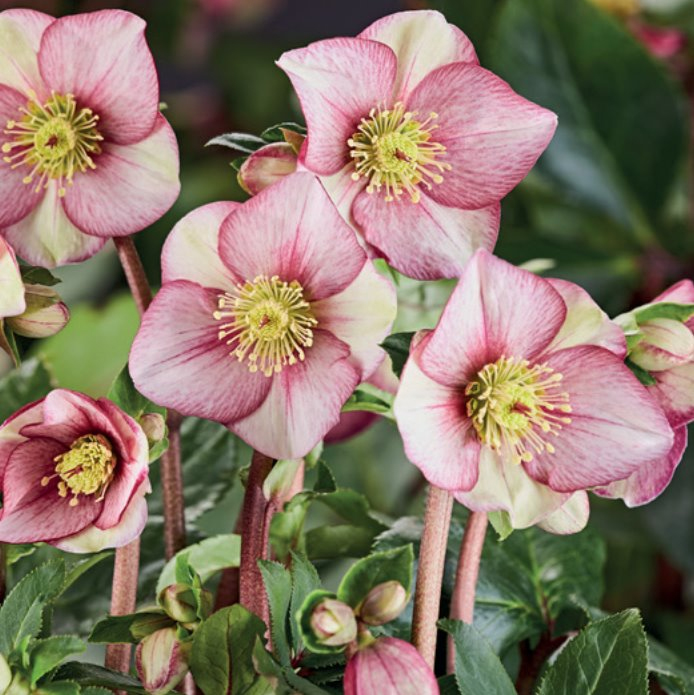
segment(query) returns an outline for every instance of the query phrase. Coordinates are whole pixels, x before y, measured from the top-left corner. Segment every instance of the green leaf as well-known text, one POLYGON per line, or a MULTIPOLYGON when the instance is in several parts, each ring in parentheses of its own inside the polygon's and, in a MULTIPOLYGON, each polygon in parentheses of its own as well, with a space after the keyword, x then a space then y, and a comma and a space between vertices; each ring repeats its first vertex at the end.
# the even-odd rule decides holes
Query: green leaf
POLYGON ((41 360, 33 358, 23 362, 19 368, 12 371, 0 380, 0 422, 5 420, 16 411, 27 404, 45 397, 52 388, 51 376, 41 360))
POLYGON ((151 622, 151 629, 146 629, 148 633, 175 623, 161 610, 151 611, 144 610, 136 613, 120 616, 107 616, 96 623, 89 636, 88 641, 92 643, 138 643, 142 637, 133 634, 132 628, 134 624, 139 623, 151 622))
POLYGON ((457 685, 456 679, 454 674, 449 674, 438 679, 438 684, 440 692, 440 695, 461 695, 457 685))
POLYGON ((668 319, 680 322, 687 322, 694 314, 694 304, 688 304, 665 302, 659 302, 634 310, 633 314, 638 324, 641 325, 646 322, 656 319, 668 319))
POLYGON ((68 662, 59 668, 56 674, 55 680, 72 680, 83 688, 103 688, 116 691, 120 690, 139 695, 147 695, 139 681, 128 675, 99 666, 80 662, 68 662))
POLYGON ((374 539, 375 534, 371 529, 352 525, 333 525, 331 526, 322 526, 309 530, 305 536, 305 547, 308 557, 312 559, 331 559, 345 557, 359 557, 369 552, 374 539))
POLYGON ((266 142, 285 142, 285 137, 282 131, 287 130, 292 131, 301 135, 306 135, 307 131, 305 127, 293 122, 281 122, 266 129, 261 133, 260 138, 266 142))
POLYGON ((320 493, 333 492, 337 489, 336 482, 331 470, 324 461, 319 460, 316 466, 316 479, 313 490, 320 493))
POLYGON ((106 559, 114 556, 113 551, 105 551, 92 555, 86 559, 75 563, 68 568, 61 593, 74 584, 83 575, 92 568, 106 559))
POLYGON ((300 630, 295 618, 306 597, 313 591, 321 588, 321 580, 313 564, 305 556, 291 552, 291 584, 292 590, 289 617, 294 653, 299 654, 303 647, 300 630))
POLYGON ((157 413, 166 418, 166 409, 155 404, 137 391, 130 375, 127 363, 113 383, 108 393, 108 398, 128 414, 136 420, 138 420, 146 413, 157 413))
POLYGON ((177 558, 185 558, 194 572, 198 574, 203 583, 217 572, 229 567, 238 567, 240 562, 240 536, 235 534, 221 534, 206 539, 198 543, 188 546, 167 562, 158 580, 156 590, 157 594, 167 586, 176 582, 176 564, 177 558))
POLYGON ((90 686, 81 689, 80 695, 112 695, 111 691, 105 688, 92 686, 90 686))
POLYGON ((288 633, 289 629, 288 623, 290 612, 290 607, 292 592, 292 582, 290 572, 281 564, 273 561, 259 560, 259 565, 268 599, 270 612, 272 644, 273 650, 282 665, 288 665, 291 661, 291 652, 288 633))
POLYGON ((397 581, 403 586, 409 596, 412 580, 412 574, 414 559, 413 545, 407 545, 396 549, 374 553, 356 562, 344 576, 339 586, 337 593, 338 598, 355 609, 371 590, 377 585, 390 581, 397 581))
POLYGON ((662 684, 668 686, 671 690, 676 689, 682 695, 694 695, 694 666, 687 663, 653 638, 649 637, 648 660, 648 672, 655 674, 662 684))
POLYGON ((70 655, 83 652, 86 648, 86 644, 78 636, 55 636, 33 642, 30 647, 30 669, 29 673, 31 685, 34 686, 40 678, 54 669, 66 658, 70 655))
POLYGON ((375 413, 391 419, 395 419, 392 413, 393 395, 368 383, 364 383, 359 386, 350 397, 342 408, 342 412, 350 412, 361 411, 375 413))
POLYGON ((561 650, 555 662, 548 667, 536 695, 648 695, 647 662, 647 644, 639 613, 636 609, 629 609, 620 613, 589 624, 561 650))
POLYGON ((82 691, 79 684, 71 681, 51 681, 42 685, 41 685, 37 692, 41 695, 80 695, 82 691))
POLYGON ((392 364, 392 369, 396 376, 400 378, 403 367, 409 356, 411 342, 415 332, 407 332, 405 333, 394 333, 387 337, 380 346, 389 354, 392 364))
POLYGON ((23 284, 30 284, 41 285, 51 287, 58 284, 62 281, 52 274, 48 269, 44 268, 21 264, 19 266, 23 284))
POLYGON ((649 386, 655 385, 657 381, 649 372, 635 363, 627 357, 625 360, 626 365, 644 386, 649 386))
POLYGON ((217 136, 211 139, 206 143, 205 147, 216 145, 227 147, 247 154, 251 154, 267 143, 263 138, 251 134, 234 132, 235 133, 228 133, 217 136))
POLYGON ((442 620, 439 624, 442 630, 450 634, 453 638, 455 646, 455 676, 460 695, 478 695, 482 693, 486 695, 515 695, 516 690, 499 658, 485 638, 472 626, 459 621, 447 620, 442 620))

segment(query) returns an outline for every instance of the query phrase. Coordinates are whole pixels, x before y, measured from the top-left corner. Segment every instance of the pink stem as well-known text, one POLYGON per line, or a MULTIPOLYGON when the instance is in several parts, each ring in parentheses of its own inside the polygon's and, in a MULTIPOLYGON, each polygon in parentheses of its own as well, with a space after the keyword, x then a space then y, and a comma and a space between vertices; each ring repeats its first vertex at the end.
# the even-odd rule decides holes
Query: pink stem
POLYGON ((453 502, 453 497, 449 492, 430 485, 424 520, 424 527, 420 546, 419 563, 415 593, 412 629, 412 642, 433 671, 436 651, 437 631, 437 623, 439 616, 441 588, 443 577, 445 556, 453 502))
MULTIPOLYGON (((478 578, 481 556, 487 528, 487 514, 483 512, 471 512, 466 525, 459 555, 453 594, 451 599, 450 618, 472 624, 473 620, 476 587, 478 578)), ((455 669, 455 644, 453 639, 450 635, 448 639, 447 664, 447 673, 453 673, 455 669)))

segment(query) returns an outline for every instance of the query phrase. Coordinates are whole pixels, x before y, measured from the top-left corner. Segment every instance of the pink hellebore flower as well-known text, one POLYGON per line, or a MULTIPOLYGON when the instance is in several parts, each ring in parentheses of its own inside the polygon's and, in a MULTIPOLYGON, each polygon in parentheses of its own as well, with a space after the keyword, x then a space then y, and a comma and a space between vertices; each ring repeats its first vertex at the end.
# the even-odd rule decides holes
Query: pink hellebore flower
POLYGON ((457 276, 474 249, 494 247, 499 225, 499 201, 524 178, 548 144, 556 127, 556 115, 518 96, 505 81, 479 66, 473 46, 465 35, 436 11, 414 11, 394 14, 376 22, 356 37, 325 40, 283 54, 277 63, 290 78, 298 94, 308 126, 308 136, 301 154, 301 165, 320 176, 344 217, 357 225, 366 241, 402 273, 421 280, 457 276))
POLYGON ((13 249, 0 236, 0 322, 6 318, 22 314, 26 310, 25 291, 21 275, 13 249))
POLYGON ((147 507, 144 496, 150 489, 148 474, 148 445, 144 433, 134 420, 106 399, 95 400, 75 392, 59 389, 44 398, 19 410, 0 427, 0 475, 2 482, 3 506, 0 512, 0 541, 7 543, 47 542, 69 552, 94 552, 104 548, 125 545, 141 533, 147 519, 147 507))
POLYGON ((22 257, 34 264, 49 267, 82 260, 96 253, 109 237, 129 235, 147 227, 169 209, 178 195, 178 149, 172 129, 159 113, 159 88, 155 65, 144 36, 145 22, 129 12, 113 10, 55 18, 35 11, 12 8, 0 14, 0 231, 22 257))
POLYGON ((421 695, 438 695, 440 690, 435 676, 414 646, 400 639, 388 637, 380 637, 361 649, 348 661, 344 676, 344 695, 421 695))
POLYGON ((626 347, 622 330, 610 321, 582 289, 566 281, 543 279, 480 250, 471 258, 434 331, 418 334, 402 375, 394 409, 408 456, 432 484, 456 492, 456 500, 476 511, 505 511, 516 529, 542 522, 553 532, 574 532, 586 524, 588 513, 586 489, 620 480, 667 455, 674 436, 661 408, 623 363, 626 347))
POLYGON ((315 176, 296 172, 244 203, 215 203, 192 212, 175 227, 165 245, 162 257, 163 286, 145 315, 131 352, 130 369, 136 387, 154 401, 180 412, 222 422, 259 451, 274 458, 291 459, 305 456, 339 420, 341 408, 356 386, 375 370, 385 355, 378 344, 386 336, 395 314, 396 302, 392 285, 377 273, 315 176))

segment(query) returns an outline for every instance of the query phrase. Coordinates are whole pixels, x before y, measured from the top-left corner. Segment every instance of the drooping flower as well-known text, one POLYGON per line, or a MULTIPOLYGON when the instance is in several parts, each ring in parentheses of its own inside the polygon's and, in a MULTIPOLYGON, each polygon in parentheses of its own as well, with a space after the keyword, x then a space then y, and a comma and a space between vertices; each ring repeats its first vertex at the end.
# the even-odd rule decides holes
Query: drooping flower
POLYGON ((13 8, 0 14, 0 231, 21 257, 36 265, 51 267, 88 258, 103 246, 107 238, 132 234, 150 225, 168 210, 178 195, 178 149, 173 131, 159 112, 159 88, 154 62, 144 36, 145 22, 129 12, 113 10, 55 18, 33 11, 13 8))
POLYGON ((378 344, 384 338, 395 315, 395 297, 391 284, 379 276, 316 178, 304 172, 290 175, 243 204, 217 203, 193 211, 176 226, 164 247, 162 259, 163 286, 144 318, 131 350, 130 367, 136 387, 154 401, 181 412, 222 422, 257 450, 273 458, 294 459, 306 455, 338 421, 341 408, 355 387, 375 370, 385 355, 378 344))
POLYGON ((526 175, 549 142, 556 127, 556 115, 518 96, 507 83, 480 66, 469 38, 436 11, 399 12, 376 22, 356 37, 325 40, 283 54, 277 64, 287 73, 299 97, 308 127, 308 136, 301 153, 301 165, 326 179, 324 185, 347 220, 356 224, 366 241, 402 273, 422 280, 457 276, 474 249, 494 247, 499 226, 499 201, 526 175))
POLYGON ((147 518, 147 507, 144 496, 150 489, 148 474, 149 450, 146 437, 137 423, 107 399, 94 400, 85 395, 58 388, 41 400, 26 406, 8 419, 0 428, 0 476, 2 483, 3 505, 0 515, 0 541, 8 543, 46 542, 71 552, 92 552, 108 547, 117 547, 128 543, 140 534, 147 518))
POLYGON ((623 498, 627 506, 639 506, 652 501, 668 486, 681 459, 687 444, 687 424, 694 421, 694 283, 690 280, 683 280, 669 288, 648 304, 614 319, 627 330, 637 328, 636 343, 629 353, 629 360, 648 375, 653 383, 646 387, 663 409, 675 433, 673 445, 667 455, 636 471, 626 479, 595 491, 604 496, 623 498), (674 317, 673 305, 689 305, 687 312, 690 317, 682 321, 674 317))
POLYGON ((344 676, 344 695, 372 695, 376 693, 380 695, 438 695, 440 691, 435 675, 413 645, 402 640, 390 637, 379 637, 360 649, 349 659, 344 676))
POLYGON ((417 335, 402 376, 394 410, 408 456, 432 484, 455 492, 457 500, 474 511, 506 511, 513 527, 522 528, 548 519, 550 531, 575 531, 587 520, 588 506, 584 490, 628 477, 633 472, 668 453, 674 436, 662 410, 623 362, 626 347, 622 331, 606 317, 585 292, 570 282, 543 279, 480 250, 471 258, 434 331, 417 335), (571 506, 553 515, 569 502, 571 506))

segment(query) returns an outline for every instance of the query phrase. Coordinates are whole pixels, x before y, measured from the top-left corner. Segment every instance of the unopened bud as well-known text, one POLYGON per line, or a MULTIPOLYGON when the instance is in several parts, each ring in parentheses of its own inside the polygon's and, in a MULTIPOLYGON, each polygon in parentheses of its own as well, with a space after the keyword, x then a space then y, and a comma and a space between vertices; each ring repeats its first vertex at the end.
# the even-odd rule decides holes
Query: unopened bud
POLYGON ((25 285, 25 292, 26 309, 22 314, 7 319, 8 324, 12 331, 19 335, 31 338, 44 338, 54 335, 64 328, 69 319, 69 312, 66 305, 62 302, 60 297, 53 289, 40 285, 25 285))
POLYGON ((385 624, 397 618, 404 609, 408 600, 407 593, 403 585, 393 580, 375 586, 367 595, 357 610, 358 617, 365 623, 373 626, 385 624))
POLYGON ((176 626, 174 622, 168 615, 163 612, 146 612, 139 615, 133 621, 130 626, 130 631, 134 639, 138 641, 163 628, 176 626))
POLYGON ((12 674, 9 666, 7 662, 2 654, 0 654, 0 695, 4 695, 5 692, 8 688, 12 680, 12 674))
POLYGON ((158 597, 158 602, 170 617, 174 620, 181 623, 192 623, 198 620, 196 601, 190 587, 184 584, 173 584, 164 588, 160 593, 158 597))
POLYGON ((140 642, 136 650, 136 666, 138 675, 145 689, 153 695, 163 695, 174 689, 187 673, 190 652, 192 643, 179 641, 176 628, 171 627, 159 630, 153 633, 140 642))
POLYGON ((632 361, 640 367, 650 372, 664 371, 694 361, 694 333, 683 323, 674 319, 664 318, 657 318, 645 322, 639 325, 639 329, 644 338, 635 346, 629 356, 632 361))
POLYGON ((27 679, 18 673, 16 673, 6 689, 3 695, 30 695, 32 691, 30 684, 27 679))
POLYGON ((162 441, 166 434, 166 423, 164 417, 158 413, 146 413, 139 418, 139 423, 146 436, 150 446, 157 444, 162 441))
POLYGON ((242 188, 251 195, 255 195, 265 188, 294 172, 297 166, 297 153, 289 142, 279 142, 266 145, 251 154, 244 162, 238 171, 238 181, 242 188))
POLYGON ((346 645, 355 640, 357 633, 357 624, 352 607, 336 599, 324 599, 314 609, 311 615, 310 622, 311 627, 319 643, 328 646, 339 646, 346 645))

